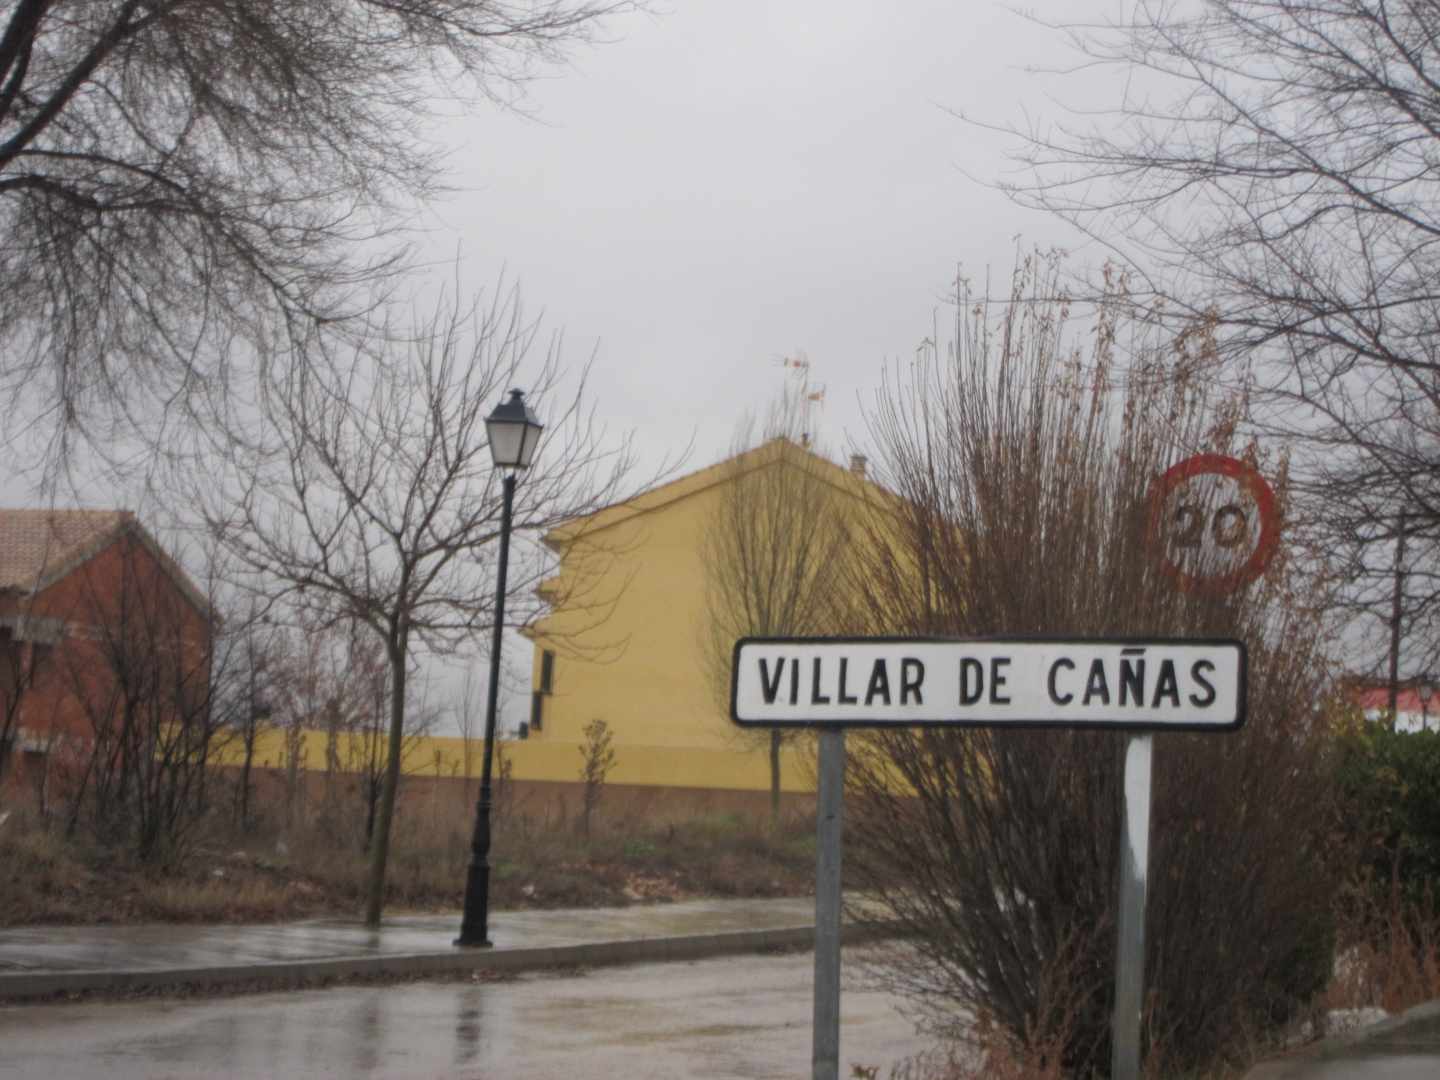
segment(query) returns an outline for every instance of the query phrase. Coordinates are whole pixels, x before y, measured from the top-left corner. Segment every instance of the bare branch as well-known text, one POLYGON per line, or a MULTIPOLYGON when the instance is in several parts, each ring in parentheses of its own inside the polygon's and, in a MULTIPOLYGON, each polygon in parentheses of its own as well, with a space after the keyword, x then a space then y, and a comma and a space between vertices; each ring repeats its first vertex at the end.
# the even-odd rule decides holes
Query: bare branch
POLYGON ((236 420, 252 380, 278 344, 305 349, 316 329, 363 319, 387 294, 406 257, 400 234, 417 201, 436 193, 441 175, 439 156, 420 134, 431 100, 473 95, 506 108, 534 74, 592 38, 604 20, 634 7, 629 0, 320 0, 298 5, 270 0, 95 0, 13 0, 0 8, 0 353, 0 384, 42 419, 52 459, 80 438, 103 456, 117 436, 148 439, 159 453, 176 449, 157 440, 157 425, 198 414, 210 425, 236 420))
POLYGON ((1405 514, 1408 565, 1403 568, 1405 663, 1410 675, 1440 668, 1440 594, 1436 566, 1440 551, 1440 260, 1436 162, 1440 160, 1440 8, 1431 0, 1215 0, 1196 6, 1163 1, 1140 3, 1131 22, 1060 28, 1088 64, 1123 73, 1127 92, 1116 107, 1051 127, 1011 128, 1023 179, 1002 185, 1021 204, 1044 208, 1115 246, 1146 275, 1150 291, 1135 298, 1146 317, 1178 325, 1197 316, 1214 319, 1222 365, 1215 374, 1247 394, 1251 430, 1288 446, 1293 459, 1292 527, 1312 551, 1343 556, 1346 591, 1337 598, 1358 620, 1352 660, 1358 670, 1374 670, 1383 657, 1395 564, 1395 523, 1405 514))

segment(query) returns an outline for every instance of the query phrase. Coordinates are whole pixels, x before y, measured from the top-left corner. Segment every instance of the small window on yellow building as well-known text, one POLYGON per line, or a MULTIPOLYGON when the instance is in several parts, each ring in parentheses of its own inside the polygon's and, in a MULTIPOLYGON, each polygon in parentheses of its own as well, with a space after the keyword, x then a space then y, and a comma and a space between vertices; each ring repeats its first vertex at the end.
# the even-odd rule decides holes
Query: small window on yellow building
POLYGON ((541 658, 541 667, 539 685, 540 692, 546 694, 553 693, 553 684, 555 655, 553 651, 543 650, 541 658))

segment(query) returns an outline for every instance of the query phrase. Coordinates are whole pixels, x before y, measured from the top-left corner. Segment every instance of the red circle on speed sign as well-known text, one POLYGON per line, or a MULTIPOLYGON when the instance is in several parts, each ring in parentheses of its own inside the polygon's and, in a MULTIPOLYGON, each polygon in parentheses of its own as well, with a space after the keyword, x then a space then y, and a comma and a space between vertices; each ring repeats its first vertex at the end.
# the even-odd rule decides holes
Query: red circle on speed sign
POLYGON ((1255 467, 1229 456, 1201 453, 1172 466, 1152 486, 1146 535, 1164 570, 1183 592, 1229 593, 1260 576, 1279 543, 1279 520, 1273 491, 1255 467))

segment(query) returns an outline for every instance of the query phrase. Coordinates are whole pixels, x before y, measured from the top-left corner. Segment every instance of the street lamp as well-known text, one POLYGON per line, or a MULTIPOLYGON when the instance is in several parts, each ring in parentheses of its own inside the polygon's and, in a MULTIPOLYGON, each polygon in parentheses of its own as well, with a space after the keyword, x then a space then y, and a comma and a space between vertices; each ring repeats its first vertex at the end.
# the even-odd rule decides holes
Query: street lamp
POLYGON ((460 934, 453 944, 468 947, 489 947, 488 922, 489 853, 491 845, 491 777, 495 731, 512 508, 518 471, 530 467, 543 426, 524 402, 522 390, 511 390, 509 399, 497 406, 486 420, 489 445, 495 467, 504 472, 498 575, 488 689, 485 735, 481 779, 460 934))

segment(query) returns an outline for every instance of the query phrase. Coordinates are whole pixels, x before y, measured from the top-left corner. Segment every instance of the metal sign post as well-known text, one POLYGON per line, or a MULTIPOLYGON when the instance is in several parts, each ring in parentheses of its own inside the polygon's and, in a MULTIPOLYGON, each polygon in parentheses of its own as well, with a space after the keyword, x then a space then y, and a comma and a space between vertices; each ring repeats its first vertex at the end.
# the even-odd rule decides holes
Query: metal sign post
POLYGON ((815 891, 816 907, 813 1007, 812 1058, 812 1080, 838 1080, 839 1058, 841 868, 842 854, 843 794, 845 759, 844 733, 840 729, 826 728, 819 733, 816 880, 815 891))
POLYGON ((1116 986, 1112 1036, 1112 1080, 1140 1080, 1140 1039, 1143 999, 1145 909, 1148 878, 1148 855, 1151 797, 1152 735, 1139 735, 1130 737, 1125 748, 1123 803, 1120 827, 1119 909, 1117 927, 1116 986))

